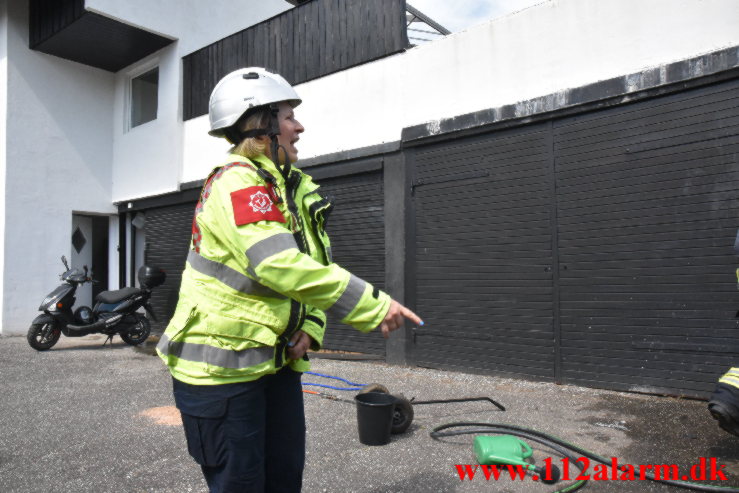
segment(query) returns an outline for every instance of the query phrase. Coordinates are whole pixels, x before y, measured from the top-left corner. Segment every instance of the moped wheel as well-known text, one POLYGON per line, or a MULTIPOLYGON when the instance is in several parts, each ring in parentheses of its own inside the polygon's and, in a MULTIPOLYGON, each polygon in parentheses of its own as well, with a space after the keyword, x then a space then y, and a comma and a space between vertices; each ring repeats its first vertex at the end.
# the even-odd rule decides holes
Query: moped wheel
POLYGON ((31 347, 39 351, 44 351, 49 349, 57 343, 61 335, 61 331, 55 322, 45 322, 32 324, 27 334, 27 341, 31 347))
POLYGON ((120 335, 124 342, 130 345, 137 345, 142 343, 147 339, 150 334, 150 323, 144 316, 140 316, 137 323, 125 331, 120 333, 120 335))

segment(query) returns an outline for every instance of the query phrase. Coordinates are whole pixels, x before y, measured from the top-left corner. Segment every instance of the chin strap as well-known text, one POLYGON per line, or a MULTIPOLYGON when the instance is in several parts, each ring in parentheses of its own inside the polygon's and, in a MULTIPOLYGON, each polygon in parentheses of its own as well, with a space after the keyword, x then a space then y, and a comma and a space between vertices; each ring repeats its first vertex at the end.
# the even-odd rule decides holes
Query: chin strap
POLYGON ((276 135, 271 138, 271 155, 276 166, 281 175, 287 180, 291 170, 291 164, 287 152, 283 146, 279 145, 278 140, 276 135), (280 149, 285 157, 284 164, 281 164, 279 154, 280 149))
POLYGON ((270 115, 268 128, 254 129, 242 132, 235 125, 224 130, 224 136, 232 145, 236 145, 246 138, 250 138, 267 135, 270 139, 270 148, 272 159, 281 175, 286 179, 289 175, 291 170, 291 166, 287 152, 283 146, 279 145, 277 136, 280 135, 279 120, 278 116, 279 108, 278 104, 273 103, 269 105, 270 115), (285 158, 283 164, 280 163, 279 151, 281 150, 285 158))
POLYGON ((277 136, 280 135, 279 120, 278 116, 279 108, 277 104, 274 103, 269 105, 270 111, 270 121, 269 128, 266 133, 271 139, 270 149, 272 159, 279 171, 286 180, 289 175, 291 170, 291 166, 287 152, 283 146, 279 145, 277 136), (285 158, 284 164, 281 165, 279 153, 280 149, 283 153, 285 158))

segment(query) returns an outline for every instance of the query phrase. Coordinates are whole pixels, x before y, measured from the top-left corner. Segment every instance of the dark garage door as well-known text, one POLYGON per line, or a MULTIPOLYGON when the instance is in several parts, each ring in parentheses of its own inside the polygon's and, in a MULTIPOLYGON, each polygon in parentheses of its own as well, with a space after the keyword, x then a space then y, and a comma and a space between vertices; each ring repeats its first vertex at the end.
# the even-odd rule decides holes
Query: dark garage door
POLYGON ((564 381, 608 388, 703 395, 712 389, 718 375, 739 362, 736 314, 739 302, 734 276, 737 261, 731 250, 739 220, 739 82, 733 81, 554 122, 554 134, 558 199, 562 376, 564 381))
POLYGON ((184 269, 190 242, 192 226, 192 219, 195 208, 195 203, 185 203, 176 205, 147 210, 145 226, 146 239, 145 262, 150 265, 157 266, 165 270, 167 277, 164 285, 154 290, 152 296, 152 305, 160 322, 152 324, 155 329, 163 331, 172 315, 176 306, 182 274, 184 269))
POLYGON ((415 212, 415 241, 410 240, 416 270, 406 282, 411 288, 418 314, 427 323, 416 331, 412 348, 412 362, 422 366, 457 368, 528 375, 540 378, 553 378, 554 356, 551 217, 552 201, 551 135, 548 123, 462 139, 418 148, 409 159, 415 170, 413 200, 415 212))
POLYGON ((738 262, 731 249, 739 222, 739 81, 733 80, 558 120, 420 146, 409 151, 409 165, 414 169, 412 210, 416 231, 409 236, 411 300, 428 325, 415 331, 412 360, 420 365, 528 375, 602 388, 706 396, 721 373, 739 362, 738 324, 735 318, 739 301, 733 274, 738 262))
MULTIPOLYGON (((371 172, 318 180, 323 192, 333 196, 335 206, 329 217, 327 229, 331 239, 334 262, 381 289, 384 289, 385 271, 385 253, 383 179, 382 171, 371 172)), ((374 331, 368 334, 364 334, 329 317, 329 322, 323 345, 326 349, 350 351, 385 356, 385 344, 380 332, 374 331)))

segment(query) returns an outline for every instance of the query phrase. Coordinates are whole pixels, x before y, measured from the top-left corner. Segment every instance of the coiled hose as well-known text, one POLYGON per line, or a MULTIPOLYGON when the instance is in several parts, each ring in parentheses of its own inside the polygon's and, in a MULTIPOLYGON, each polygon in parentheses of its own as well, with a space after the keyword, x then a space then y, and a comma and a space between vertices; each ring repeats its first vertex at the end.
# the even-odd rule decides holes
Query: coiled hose
MULTIPOLYGON (((558 437, 535 430, 508 424, 495 423, 456 422, 441 425, 436 427, 430 432, 430 436, 435 439, 447 436, 452 436, 466 434, 489 433, 506 433, 535 441, 553 449, 571 460, 573 464, 580 465, 571 452, 580 456, 585 457, 610 467, 611 462, 604 457, 570 443, 558 437), (472 428, 465 430, 443 432, 443 430, 460 427, 472 428)), ((656 478, 653 474, 648 473, 643 476, 649 480, 682 488, 699 491, 729 493, 739 493, 739 487, 726 487, 702 484, 685 481, 656 478)), ((580 480, 553 493, 568 493, 576 490, 584 486, 588 480, 580 480)))

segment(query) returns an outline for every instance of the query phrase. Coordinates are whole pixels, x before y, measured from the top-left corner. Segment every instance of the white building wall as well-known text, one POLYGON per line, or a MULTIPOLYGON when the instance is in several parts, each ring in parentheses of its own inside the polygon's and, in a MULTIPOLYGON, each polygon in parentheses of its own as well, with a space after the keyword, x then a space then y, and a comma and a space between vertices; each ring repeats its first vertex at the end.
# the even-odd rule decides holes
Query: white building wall
POLYGON ((177 40, 173 44, 116 74, 114 121, 113 193, 112 200, 118 202, 137 197, 155 195, 178 189, 182 173, 182 156, 184 145, 182 117, 182 57, 229 35, 274 16, 293 6, 284 0, 267 0, 256 2, 252 0, 161 0, 154 2, 147 0, 86 0, 87 9, 177 40), (130 79, 155 66, 159 66, 159 103, 157 119, 129 130, 127 126, 129 112, 127 105, 130 79))
POLYGON ((5 162, 5 227, 0 258, 4 258, 1 331, 4 335, 24 333, 37 313, 38 306, 45 295, 59 283, 58 274, 64 269, 59 259, 62 254, 71 257, 72 212, 106 214, 117 212, 111 202, 113 122, 111 116, 115 84, 114 74, 30 50, 28 46, 28 2, 9 1, 7 5, 6 88, 8 93, 4 135, 6 139, 5 162))
MULTIPOLYGON (((301 159, 398 140, 404 127, 514 103, 680 60, 739 44, 739 2, 731 0, 549 0, 525 10, 412 49, 404 53, 305 83, 295 87, 304 101, 295 113, 306 129, 299 144, 301 159)), ((204 178, 226 149, 225 143, 207 136, 207 116, 185 122, 182 182, 204 178)))
MULTIPOLYGON (((0 234, 0 238, 4 237, 5 224, 6 194, 6 182, 5 178, 7 149, 6 147, 7 115, 7 99, 8 63, 7 50, 8 28, 7 0, 0 0, 0 192, 0 234)), ((5 253, 3 243, 0 241, 0 273, 4 272, 4 265, 5 253)), ((0 281, 0 314, 2 314, 4 305, 3 300, 4 284, 0 281)))

